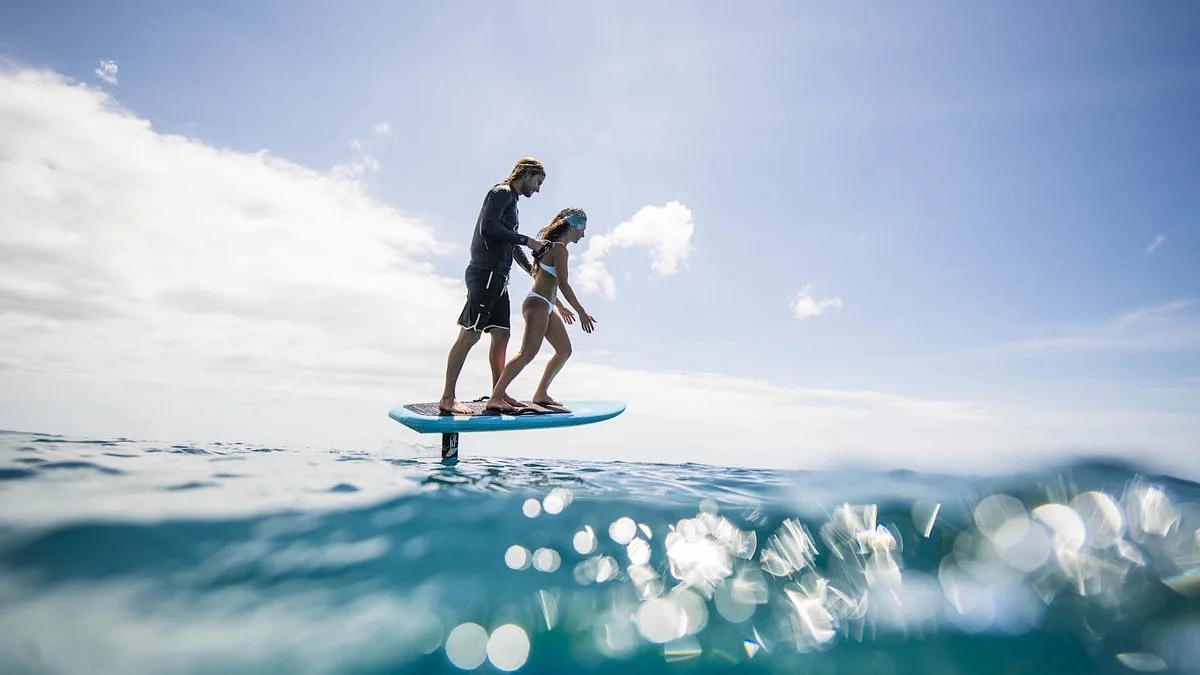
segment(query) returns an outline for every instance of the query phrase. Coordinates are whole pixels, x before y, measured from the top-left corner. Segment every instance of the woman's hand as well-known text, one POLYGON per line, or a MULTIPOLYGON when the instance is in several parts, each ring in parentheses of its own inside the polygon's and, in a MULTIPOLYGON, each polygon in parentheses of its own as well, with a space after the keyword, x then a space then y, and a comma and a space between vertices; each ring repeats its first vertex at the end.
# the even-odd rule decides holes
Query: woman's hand
POLYGON ((582 327, 585 333, 590 333, 594 331, 594 326, 596 319, 588 313, 582 312, 580 318, 582 327))
POLYGON ((561 317, 565 323, 569 325, 574 323, 575 319, 575 314, 567 307, 559 303, 558 308, 561 317))

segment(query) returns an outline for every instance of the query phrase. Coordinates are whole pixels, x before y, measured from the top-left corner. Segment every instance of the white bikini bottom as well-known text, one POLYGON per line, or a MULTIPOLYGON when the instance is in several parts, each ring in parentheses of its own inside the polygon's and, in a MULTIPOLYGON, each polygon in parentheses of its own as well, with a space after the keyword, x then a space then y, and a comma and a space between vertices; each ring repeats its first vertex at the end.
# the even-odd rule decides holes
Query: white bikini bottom
POLYGON ((541 295, 531 291, 525 296, 525 299, 533 298, 537 298, 545 302, 548 306, 548 314, 552 313, 554 305, 553 301, 541 295))

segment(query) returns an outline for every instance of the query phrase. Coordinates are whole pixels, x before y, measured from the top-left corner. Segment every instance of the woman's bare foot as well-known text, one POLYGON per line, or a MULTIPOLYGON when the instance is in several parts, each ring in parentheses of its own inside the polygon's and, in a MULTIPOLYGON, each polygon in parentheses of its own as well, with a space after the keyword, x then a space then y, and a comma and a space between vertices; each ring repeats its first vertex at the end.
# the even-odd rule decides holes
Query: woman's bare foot
POLYGON ((499 396, 490 396, 484 409, 495 412, 511 413, 525 406, 504 392, 499 396))
POLYGON ((531 401, 536 404, 540 405, 561 406, 562 403, 554 399, 547 394, 541 395, 535 394, 531 401))
POLYGON ((439 403, 439 412, 457 415, 472 415, 474 411, 472 409, 452 398, 442 398, 439 403))

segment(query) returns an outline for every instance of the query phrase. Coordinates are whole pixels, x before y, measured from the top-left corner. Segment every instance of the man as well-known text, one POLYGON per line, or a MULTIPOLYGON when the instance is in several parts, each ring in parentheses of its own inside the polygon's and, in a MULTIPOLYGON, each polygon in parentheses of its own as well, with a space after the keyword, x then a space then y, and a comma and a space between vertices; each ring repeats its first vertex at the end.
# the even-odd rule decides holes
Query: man
MULTIPOLYGON (((467 355, 480 338, 483 331, 491 335, 489 361, 494 385, 505 365, 506 349, 510 333, 510 303, 507 290, 509 273, 514 258, 526 272, 532 267, 521 246, 536 250, 545 245, 544 241, 519 234, 517 200, 522 196, 528 198, 539 191, 545 177, 545 167, 535 158, 526 157, 519 160, 505 180, 491 188, 484 200, 472 238, 470 262, 466 270, 467 300, 458 320, 460 332, 448 355, 444 390, 438 407, 443 413, 470 415, 472 410, 456 400, 456 385, 467 355)), ((507 396, 506 403, 514 407, 523 407, 523 403, 507 396)))

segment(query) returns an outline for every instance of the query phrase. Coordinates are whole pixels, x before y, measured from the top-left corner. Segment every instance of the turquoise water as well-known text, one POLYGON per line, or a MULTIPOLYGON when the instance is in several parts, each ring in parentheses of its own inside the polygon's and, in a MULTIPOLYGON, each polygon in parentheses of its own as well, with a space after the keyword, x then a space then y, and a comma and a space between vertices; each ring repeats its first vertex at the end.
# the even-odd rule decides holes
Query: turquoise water
POLYGON ((970 477, 859 469, 829 472, 748 470, 703 466, 471 458, 444 465, 429 448, 399 445, 375 451, 266 448, 234 444, 191 446, 0 433, 0 673, 398 673, 402 672, 891 674, 1200 672, 1200 485, 1114 463, 1080 463, 1004 476, 970 477))

